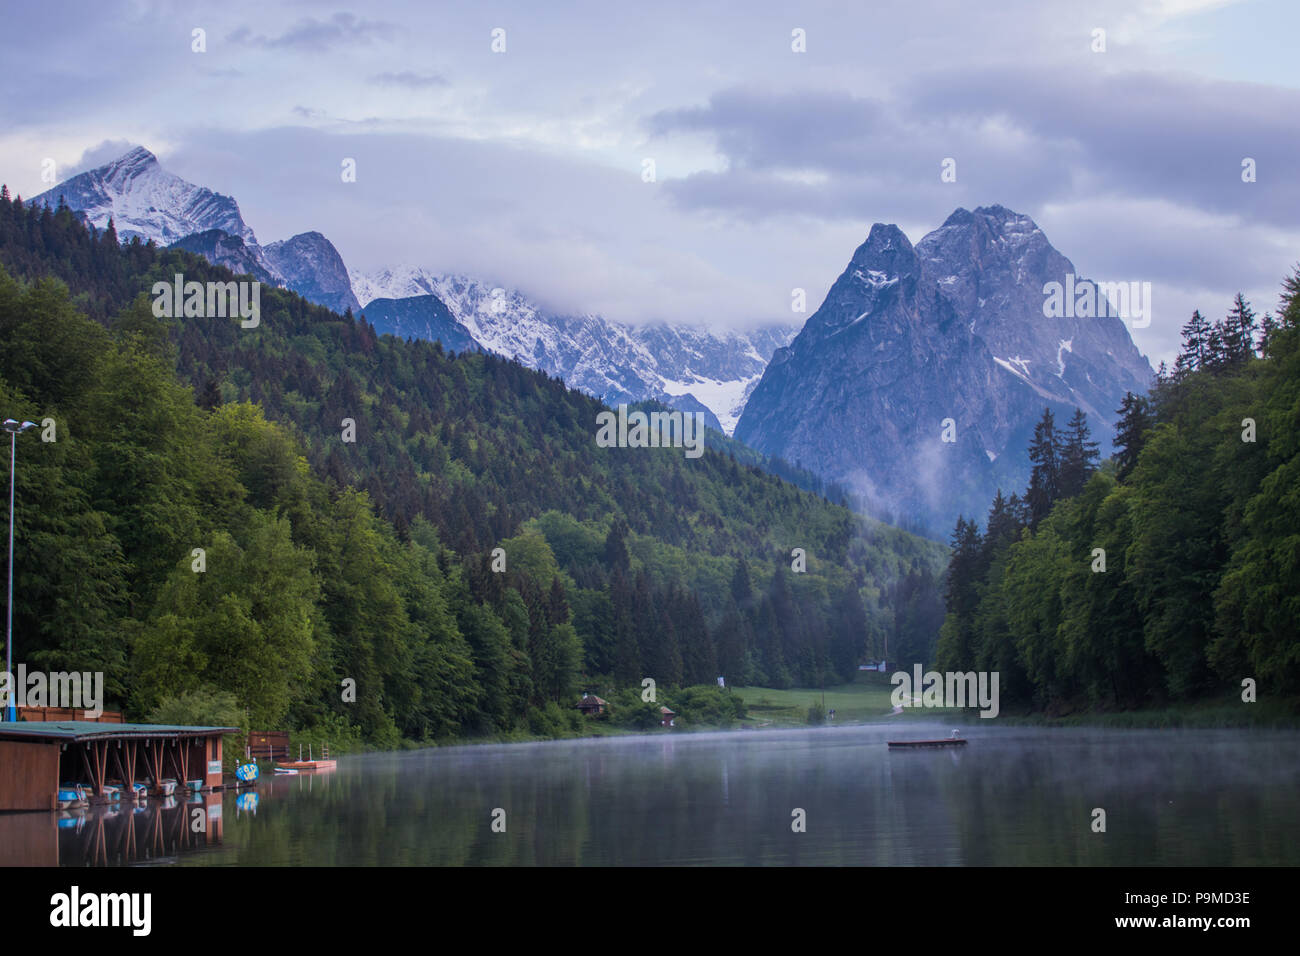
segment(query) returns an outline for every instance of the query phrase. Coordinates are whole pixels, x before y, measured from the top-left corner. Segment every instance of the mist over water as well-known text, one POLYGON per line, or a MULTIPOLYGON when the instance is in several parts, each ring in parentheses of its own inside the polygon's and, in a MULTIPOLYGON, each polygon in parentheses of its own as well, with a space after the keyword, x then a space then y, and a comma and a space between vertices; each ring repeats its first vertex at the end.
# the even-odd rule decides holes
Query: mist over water
POLYGON ((176 858, 186 865, 516 865, 1292 865, 1300 864, 1300 771, 1293 758, 1300 735, 1294 732, 1059 729, 963 727, 969 746, 954 750, 888 751, 886 740, 948 736, 948 724, 913 722, 810 730, 666 735, 438 749, 345 758, 333 775, 262 780, 256 815, 235 810, 233 793, 226 796, 224 844, 176 858), (791 832, 793 809, 806 810, 806 833, 791 832), (1093 808, 1106 810, 1106 833, 1092 832, 1093 808), (493 833, 493 809, 506 810, 506 833, 493 833))

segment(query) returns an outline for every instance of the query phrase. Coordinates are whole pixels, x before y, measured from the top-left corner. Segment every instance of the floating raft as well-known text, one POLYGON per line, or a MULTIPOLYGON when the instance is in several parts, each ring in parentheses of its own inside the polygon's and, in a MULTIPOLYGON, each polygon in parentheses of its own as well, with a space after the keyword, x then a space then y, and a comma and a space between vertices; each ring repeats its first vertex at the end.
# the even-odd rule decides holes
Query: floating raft
POLYGON ((945 738, 947 739, 904 741, 889 741, 887 746, 891 749, 898 748, 941 748, 966 745, 968 740, 960 738, 945 738))
POLYGON ((336 768, 337 764, 335 760, 311 760, 307 761, 297 761, 279 762, 276 766, 277 770, 309 771, 332 770, 336 768))

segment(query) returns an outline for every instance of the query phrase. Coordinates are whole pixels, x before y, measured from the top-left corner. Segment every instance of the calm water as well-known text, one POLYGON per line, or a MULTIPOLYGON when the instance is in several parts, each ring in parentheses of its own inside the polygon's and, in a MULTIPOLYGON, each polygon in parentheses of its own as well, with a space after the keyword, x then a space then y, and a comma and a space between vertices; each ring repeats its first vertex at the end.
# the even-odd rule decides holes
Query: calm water
MULTIPOLYGON (((802 865, 1300 865, 1300 733, 1248 731, 1119 731, 965 727, 970 745, 960 750, 889 752, 887 738, 947 736, 948 726, 918 722, 809 730, 660 736, 453 748, 344 758, 333 774, 262 779, 256 796, 220 795, 221 844, 186 850, 156 835, 181 829, 141 813, 132 821, 134 844, 155 846, 154 856, 185 865, 654 865, 659 864, 802 865), (1107 832, 1091 832, 1092 809, 1105 808, 1107 832), (505 809, 506 833, 491 831, 493 809, 505 809), (806 812, 806 833, 791 832, 795 807, 806 812)), ((111 825, 101 837, 65 822, 59 841, 61 863, 90 863, 82 845, 131 846, 111 825)), ((52 815, 26 814, 32 825, 50 827, 52 815)))

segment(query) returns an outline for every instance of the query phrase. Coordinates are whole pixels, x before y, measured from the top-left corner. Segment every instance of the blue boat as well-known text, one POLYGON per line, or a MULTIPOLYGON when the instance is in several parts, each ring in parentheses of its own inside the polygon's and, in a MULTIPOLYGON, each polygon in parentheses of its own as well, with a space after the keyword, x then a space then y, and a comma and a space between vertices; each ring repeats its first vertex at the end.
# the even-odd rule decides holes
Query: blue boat
POLYGON ((85 790, 82 785, 74 783, 63 783, 58 788, 56 800, 57 808, 61 810, 87 806, 88 802, 85 790))

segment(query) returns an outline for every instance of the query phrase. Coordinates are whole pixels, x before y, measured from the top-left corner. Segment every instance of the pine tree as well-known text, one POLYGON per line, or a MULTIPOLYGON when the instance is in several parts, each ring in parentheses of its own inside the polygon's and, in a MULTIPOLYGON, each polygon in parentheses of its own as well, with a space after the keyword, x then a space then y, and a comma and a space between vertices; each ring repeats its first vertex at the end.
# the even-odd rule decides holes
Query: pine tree
POLYGON ((1033 465, 1030 484, 1025 496, 1029 509, 1031 527, 1036 528, 1038 523, 1050 512, 1052 504, 1060 497, 1060 470, 1059 437, 1054 424, 1054 417, 1050 408, 1045 408, 1043 416, 1036 426, 1028 454, 1033 465))
MULTIPOLYGON (((946 613, 940 632, 935 665, 942 670, 965 670, 970 668, 974 659, 973 635, 975 616, 979 603, 983 542, 975 522, 959 516, 950 542, 952 555, 945 577, 944 598, 946 613)), ((896 655, 891 646, 890 655, 896 655)))
POLYGON ((1059 495, 1063 498, 1074 497, 1081 493, 1088 480, 1097 469, 1099 461, 1098 443, 1091 441, 1086 415, 1077 407, 1066 429, 1064 447, 1061 453, 1059 495))
POLYGON ((1132 472, 1146 439, 1146 432, 1153 426, 1153 417, 1149 400, 1145 397, 1126 392, 1118 413, 1120 417, 1112 444, 1117 450, 1114 456, 1117 464, 1117 478, 1122 481, 1132 472))
POLYGON ((1252 357, 1254 353, 1254 338, 1256 326, 1255 314, 1240 292, 1235 297, 1233 306, 1225 320, 1224 333, 1230 362, 1234 364, 1252 357))
POLYGON ((1206 341, 1206 348, 1205 359, 1202 367, 1208 370, 1215 371, 1224 367, 1229 363, 1229 347, 1222 321, 1213 325, 1206 341))
POLYGON ((1195 310, 1190 320, 1181 330, 1183 338, 1183 349, 1176 362, 1176 367, 1190 371, 1201 368, 1205 363, 1211 329, 1210 323, 1202 316, 1199 310, 1195 310))
POLYGON ((604 548, 604 560, 611 572, 627 574, 630 567, 630 560, 625 541, 627 530, 626 524, 620 519, 616 519, 606 537, 604 548))
POLYGON ((1292 274, 1286 277, 1282 282, 1283 289, 1278 310, 1279 316, 1279 327, 1286 328, 1293 326, 1293 317, 1295 313, 1292 307, 1300 298, 1300 263, 1293 270, 1292 274))
POLYGON ((988 515, 984 540, 982 557, 985 568, 991 562, 994 552, 1008 545, 1016 539, 1024 525, 1020 498, 1014 494, 1007 499, 999 488, 988 515))

